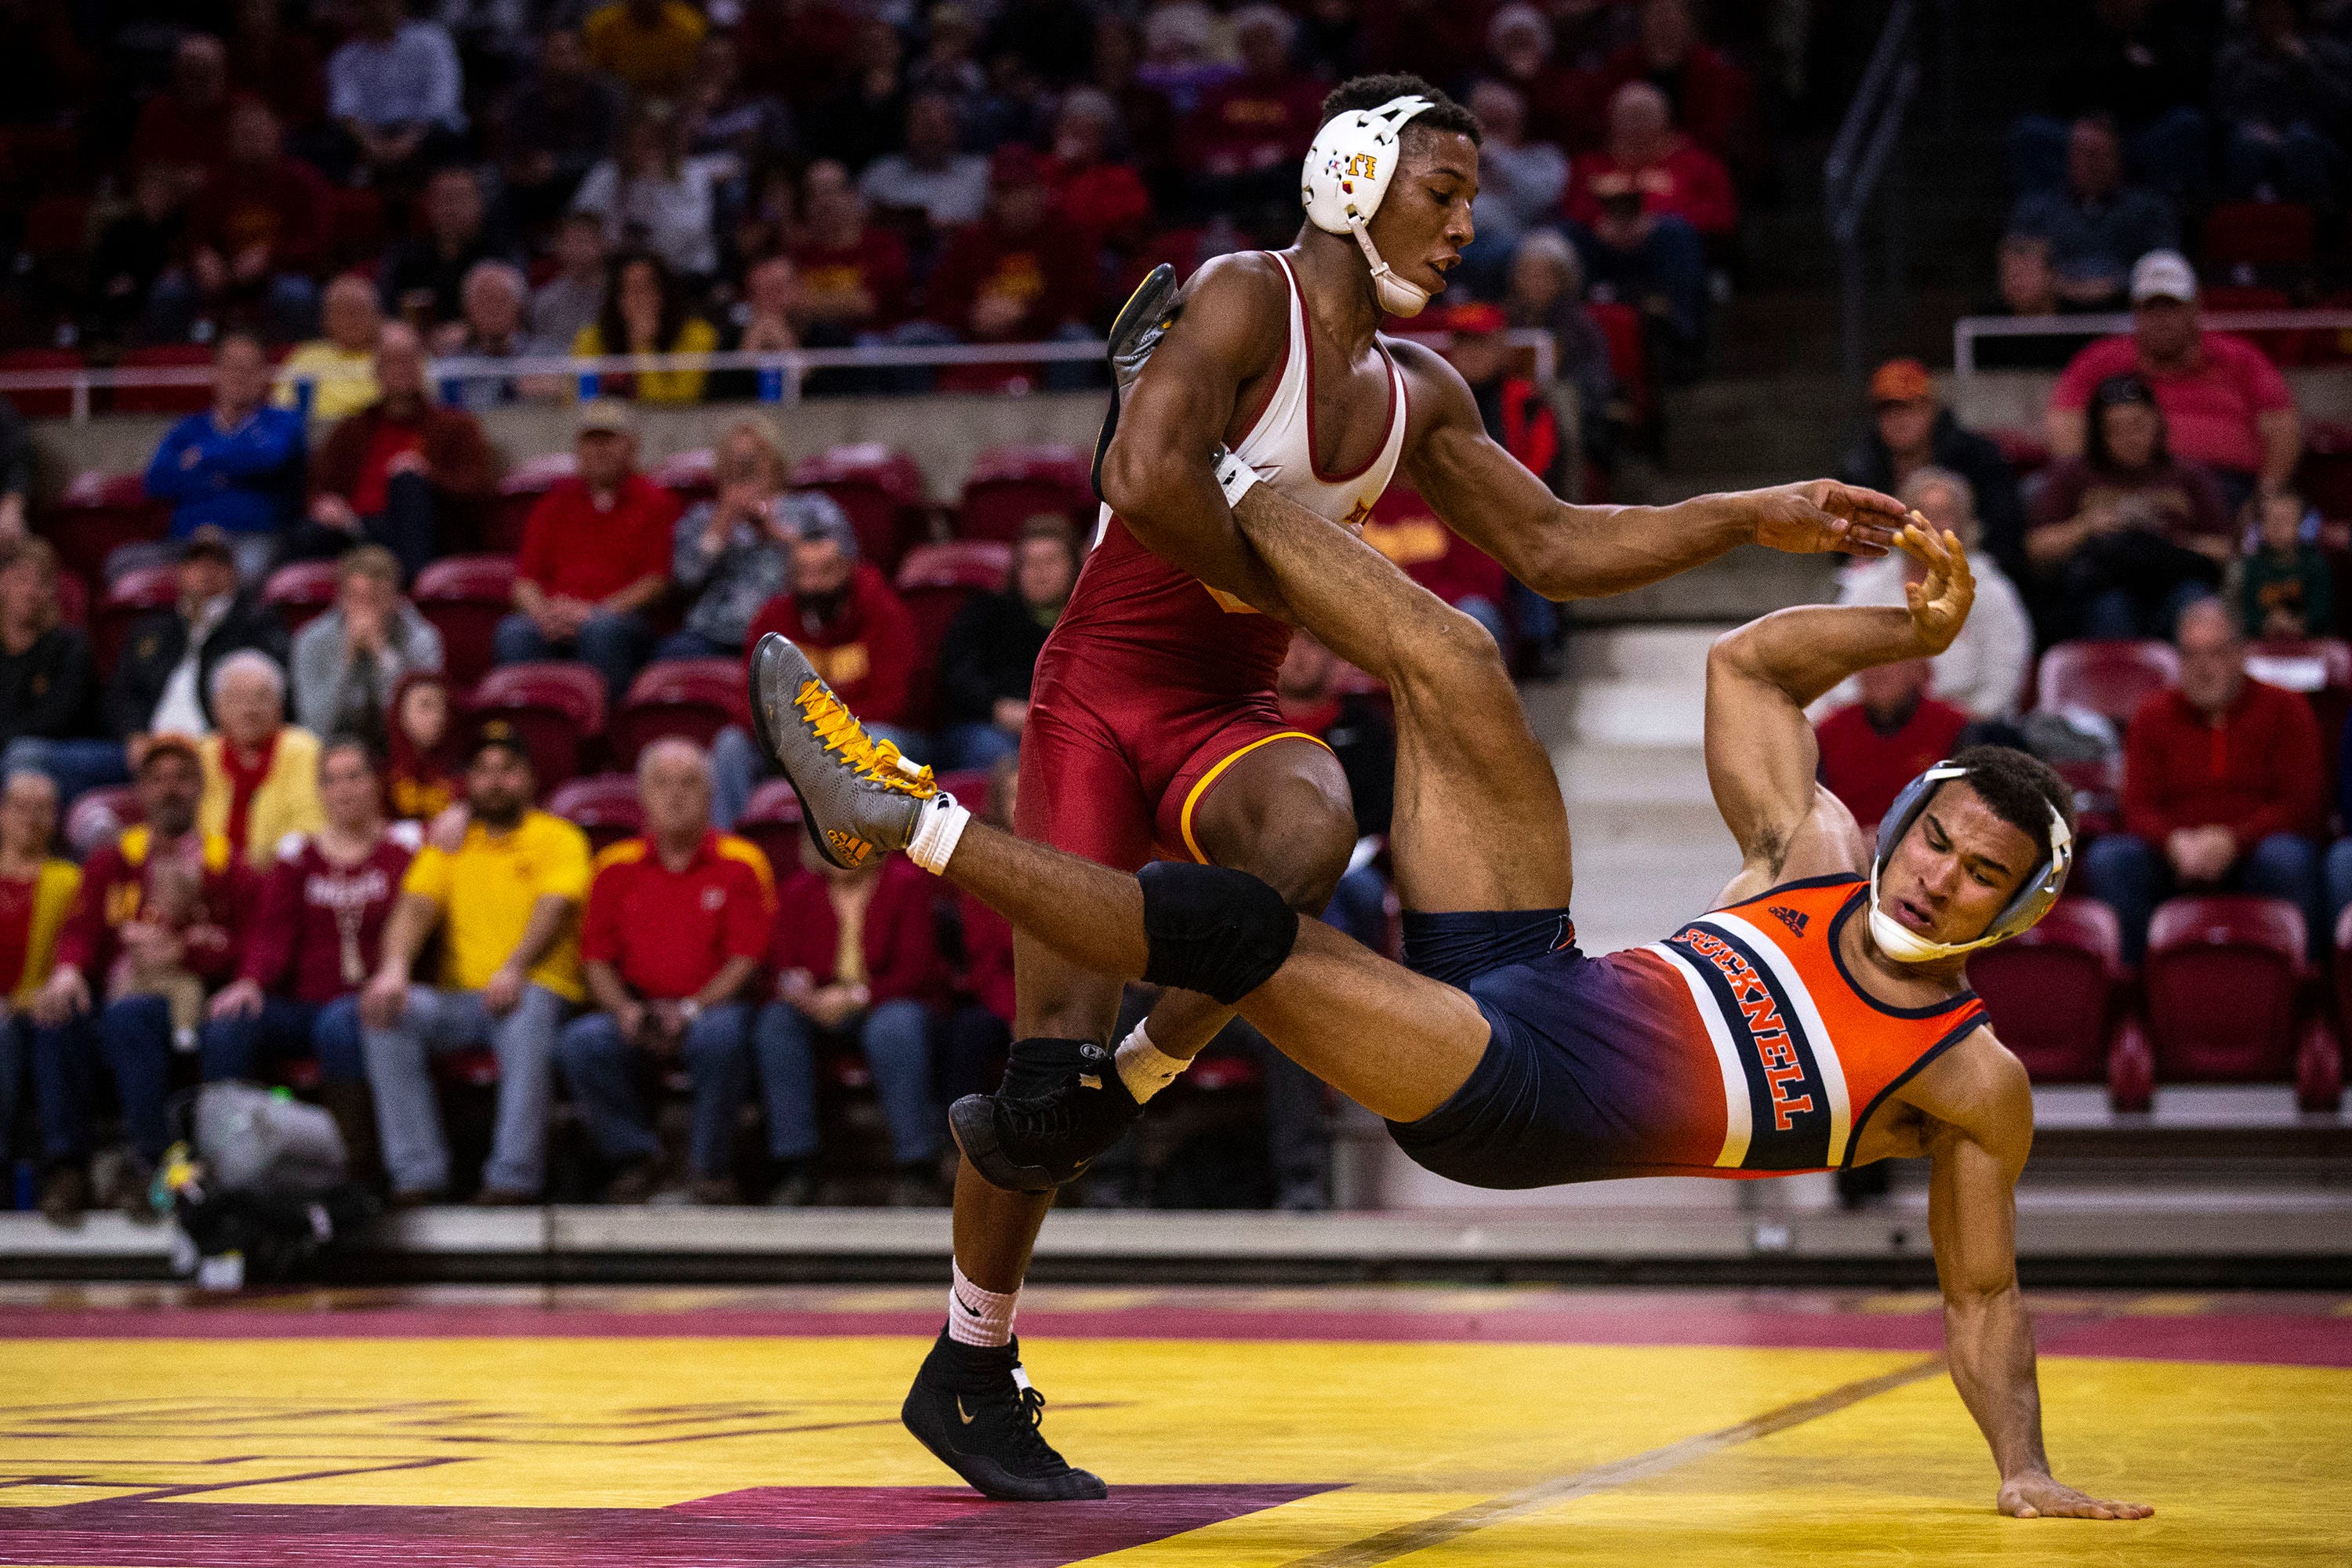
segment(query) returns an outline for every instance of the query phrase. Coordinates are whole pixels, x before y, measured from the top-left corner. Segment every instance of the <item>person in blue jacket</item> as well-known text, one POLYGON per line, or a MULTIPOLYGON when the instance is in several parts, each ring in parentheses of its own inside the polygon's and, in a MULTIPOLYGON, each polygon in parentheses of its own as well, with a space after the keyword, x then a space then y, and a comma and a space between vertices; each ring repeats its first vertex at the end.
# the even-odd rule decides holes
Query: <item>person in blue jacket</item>
POLYGON ((200 527, 213 524, 230 535, 240 574, 251 581, 267 573, 284 533, 299 518, 307 466, 307 430, 299 412, 266 405, 270 370, 261 344, 250 335, 232 332, 221 338, 215 358, 214 406, 205 413, 188 416, 171 427, 150 464, 143 481, 149 495, 173 503, 170 536, 184 542, 200 527))

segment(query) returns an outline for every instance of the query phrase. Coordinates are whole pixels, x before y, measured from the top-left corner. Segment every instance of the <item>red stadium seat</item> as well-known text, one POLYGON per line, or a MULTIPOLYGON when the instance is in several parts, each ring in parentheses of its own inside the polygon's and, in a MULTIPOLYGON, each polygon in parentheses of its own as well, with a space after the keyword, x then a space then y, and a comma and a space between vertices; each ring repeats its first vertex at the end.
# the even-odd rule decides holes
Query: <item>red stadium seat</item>
POLYGON ((2046 650, 2040 662, 2037 682, 2038 706, 2045 710, 2082 708, 2105 715, 2122 729, 2146 698, 2176 683, 2179 674, 2178 654, 2168 643, 2149 639, 2085 639, 2058 644, 2046 650))
POLYGON ((2151 923, 2143 976, 2147 1024, 2159 1082, 2276 1082, 2295 1079, 2299 1040, 2307 1021, 2302 1003, 2312 976, 2306 967, 2306 935, 2302 913, 2287 900, 2251 895, 2217 894, 2174 898, 2158 908, 2151 923))
POLYGON ((175 604, 178 595, 177 567, 168 565, 138 569, 124 574, 110 586, 95 614, 91 635, 94 659, 100 671, 110 675, 132 624, 143 614, 175 604))
POLYGON ((1649 430, 1657 415, 1656 397, 1647 362, 1643 323, 1639 309, 1622 301, 1600 301, 1587 307, 1604 335, 1625 421, 1637 430, 1649 430))
POLYGON ((2306 422, 2304 454, 2296 476, 2298 490, 2324 517, 2332 520, 2352 519, 2352 423, 2315 419, 2306 422))
POLYGON ((612 844, 644 833, 645 818, 635 776, 627 773, 612 773, 570 779, 548 796, 545 809, 575 824, 588 836, 593 848, 600 852, 612 844))
POLYGON ((801 804, 787 780, 773 779, 758 785, 731 831, 757 846, 763 853, 779 882, 801 865, 802 847, 807 842, 801 804))
POLYGON ((142 475, 86 471, 75 476, 57 502, 37 513, 41 530, 58 551, 61 563, 91 582, 101 580, 108 557, 121 545, 161 539, 167 531, 170 514, 167 504, 146 496, 142 475))
POLYGON ((2039 1083, 2097 1082, 2106 1079, 2121 1018, 2122 959, 2119 927, 2109 906, 2087 898, 2063 899, 2038 924, 2011 941, 1971 956, 1968 965, 1968 981, 1983 999, 1995 1031, 2039 1083))
POLYGON ((78 855, 86 859, 91 852, 112 842, 123 829, 143 821, 143 811, 134 789, 128 785, 107 785, 85 790, 68 811, 65 825, 65 838, 78 855))
POLYGON ((529 515, 541 496, 558 481, 573 476, 577 469, 576 457, 567 450, 531 458, 517 465, 499 481, 498 500, 488 510, 484 528, 483 547, 488 552, 511 554, 520 549, 529 515))
POLYGON ((444 643, 445 667, 453 681, 462 687, 478 680, 494 661, 496 625, 512 610, 513 561, 507 555, 453 556, 428 564, 417 578, 411 594, 423 616, 441 632, 444 643))
POLYGON ((659 461, 648 472, 648 478, 688 505, 711 498, 716 493, 715 456, 713 448, 707 447, 676 453, 659 461))
POLYGON ((578 774, 588 745, 603 734, 606 692, 602 678, 585 664, 549 659, 502 666, 487 672, 473 693, 470 709, 478 724, 498 718, 514 725, 531 753, 541 790, 548 791, 578 774))
POLYGON ((921 473, 911 458, 879 442, 840 446, 804 458, 792 468, 789 483, 795 489, 822 489, 841 506, 852 522, 864 554, 887 574, 895 571, 905 552, 925 531, 928 507, 921 473))
POLYGON ((2322 735, 2323 766, 2326 773, 2325 798, 2335 799, 2340 751, 2337 743, 2352 709, 2352 644, 2337 637, 2263 638, 2252 643, 2246 668, 2252 678, 2304 694, 2311 707, 2322 735))
MULTIPOLYGON (((21 372, 79 371, 88 363, 78 350, 60 348, 25 348, 0 353, 0 373, 21 372)), ((69 388, 60 387, 51 390, 18 390, 5 394, 25 418, 64 418, 71 414, 72 395, 69 388)))
POLYGON ((89 623, 90 607, 89 590, 79 574, 61 568, 55 577, 59 615, 64 623, 86 628, 89 623))
POLYGON ((1010 444, 982 452, 962 486, 956 532, 963 540, 1013 540, 1028 518, 1043 512, 1065 517, 1083 538, 1097 517, 1097 502, 1090 485, 1091 455, 1086 448, 1066 444, 1010 444))
POLYGON ((608 741, 618 766, 634 767, 640 752, 656 739, 679 735, 707 748, 721 728, 729 725, 748 726, 750 719, 744 665, 732 658, 667 661, 650 665, 636 678, 609 725, 608 741))
POLYGON ((938 660, 947 627, 964 605, 978 595, 1003 589, 1011 567, 1011 546, 999 540, 958 540, 919 546, 908 553, 898 574, 896 588, 916 623, 918 653, 906 722, 914 729, 928 730, 938 721, 938 660))
POLYGON ((2273 202, 2238 202, 2218 205, 2207 217, 2203 237, 2203 261, 2211 268, 2304 267, 2311 263, 2315 254, 2315 225, 2312 208, 2299 204, 2273 202))
MULTIPOLYGON (((180 384, 135 386, 119 384, 112 393, 112 408, 118 413, 183 415, 202 412, 212 405, 212 389, 208 380, 180 384)), ((131 350, 122 356, 119 366, 125 371, 211 367, 214 351, 205 345, 191 344, 154 344, 131 350)))
POLYGON ((276 609, 289 635, 333 605, 340 587, 338 563, 332 561, 293 563, 272 573, 264 587, 263 601, 276 609))

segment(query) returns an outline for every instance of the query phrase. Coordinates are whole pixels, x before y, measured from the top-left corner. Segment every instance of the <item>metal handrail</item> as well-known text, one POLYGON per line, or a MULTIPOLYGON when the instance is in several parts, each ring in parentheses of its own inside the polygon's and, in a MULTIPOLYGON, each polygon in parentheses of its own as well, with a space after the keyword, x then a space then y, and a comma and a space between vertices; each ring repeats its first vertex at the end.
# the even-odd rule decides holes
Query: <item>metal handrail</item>
MULTIPOLYGON (((457 356, 428 361, 425 377, 449 401, 453 386, 468 381, 543 379, 571 381, 582 396, 595 396, 603 376, 654 373, 751 371, 758 374, 757 395, 760 401, 796 403, 805 376, 815 371, 989 364, 1101 363, 1108 346, 1101 340, 1025 343, 919 345, 586 356, 541 355, 504 359, 457 356)), ((210 386, 214 374, 210 365, 0 370, 0 392, 68 391, 72 423, 86 423, 91 416, 91 393, 96 390, 210 386)), ((1533 351, 1537 381, 1548 384, 1558 378, 1557 345, 1548 331, 1522 328, 1507 332, 1507 342, 1533 351)), ((331 366, 296 376, 278 372, 276 382, 293 384, 303 407, 318 383, 360 379, 370 372, 349 366, 331 366)))
MULTIPOLYGON (((1884 183, 1919 82, 1920 71, 1913 49, 1916 0, 1895 0, 1823 166, 1824 197, 1829 231, 1837 251, 1841 279, 1841 369, 1851 387, 1859 387, 1863 367, 1866 283, 1861 247, 1862 220, 1884 183)), ((1890 292, 1901 289, 1901 218, 1892 209, 1895 189, 1888 185, 1886 272, 1890 292)))
MULTIPOLYGON (((1958 319, 1954 324, 1954 365, 1956 375, 1976 374, 1976 343, 1979 339, 2124 334, 2131 331, 2133 319, 2127 312, 2023 317, 1968 316, 1958 319)), ((2206 330, 2234 331, 2312 330, 2352 330, 2352 309, 2312 309, 2202 312, 2199 323, 2206 330)))

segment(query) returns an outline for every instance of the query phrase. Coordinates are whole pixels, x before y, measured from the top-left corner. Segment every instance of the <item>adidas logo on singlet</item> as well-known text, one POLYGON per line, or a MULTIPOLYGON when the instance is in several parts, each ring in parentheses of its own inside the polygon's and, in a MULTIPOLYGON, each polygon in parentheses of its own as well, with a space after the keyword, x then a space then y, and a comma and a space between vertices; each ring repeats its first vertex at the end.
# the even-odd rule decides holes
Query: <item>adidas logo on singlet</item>
POLYGON ((1783 905, 1768 906, 1767 912, 1780 921, 1797 937, 1803 938, 1810 918, 1807 913, 1783 905))

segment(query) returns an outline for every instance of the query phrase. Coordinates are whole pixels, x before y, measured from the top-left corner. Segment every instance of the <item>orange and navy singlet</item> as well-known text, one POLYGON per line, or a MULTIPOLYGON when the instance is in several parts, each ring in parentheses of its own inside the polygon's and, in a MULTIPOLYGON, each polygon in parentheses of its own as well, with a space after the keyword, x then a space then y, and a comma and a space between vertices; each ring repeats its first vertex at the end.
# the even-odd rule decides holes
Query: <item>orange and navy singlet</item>
MULTIPOLYGON (((1234 762, 1259 747, 1286 738, 1319 742, 1284 722, 1273 689, 1291 630, 1207 587, 1146 548, 1108 507, 1102 508, 1098 540, 1036 664, 1023 740, 1017 826, 1022 835, 1120 869, 1135 870, 1156 854, 1205 860, 1193 829, 1194 810, 1234 762)), ((1336 522, 1362 521, 1384 490, 1402 456, 1408 410, 1404 376, 1381 345, 1389 381, 1384 438, 1364 468, 1344 474, 1324 474, 1313 462, 1313 366, 1302 295, 1286 258, 1276 256, 1286 281, 1288 305, 1284 355, 1263 405, 1234 450, 1278 493, 1336 522)))
POLYGON ((1848 1166, 1866 1125, 1895 1089, 1986 1020, 1982 1005, 1971 991, 1918 1010, 1894 1007, 1868 996, 1847 971, 1837 946, 1846 922, 1865 915, 1866 883, 1843 875, 1791 882, 1687 922, 1663 942, 1592 959, 1551 934, 1557 915, 1537 916, 1487 948, 1490 964, 1444 975, 1476 1000, 1493 1032, 1486 1055, 1465 1086, 1428 1118, 1391 1128, 1401 1147, 1428 1169, 1473 1185, 1518 1188, 1638 1173, 1749 1177, 1848 1166))

